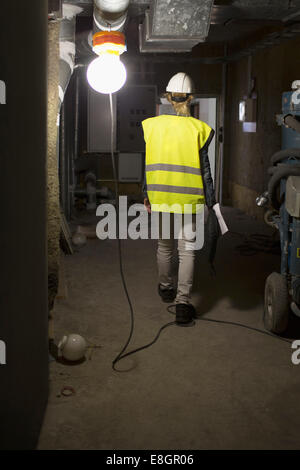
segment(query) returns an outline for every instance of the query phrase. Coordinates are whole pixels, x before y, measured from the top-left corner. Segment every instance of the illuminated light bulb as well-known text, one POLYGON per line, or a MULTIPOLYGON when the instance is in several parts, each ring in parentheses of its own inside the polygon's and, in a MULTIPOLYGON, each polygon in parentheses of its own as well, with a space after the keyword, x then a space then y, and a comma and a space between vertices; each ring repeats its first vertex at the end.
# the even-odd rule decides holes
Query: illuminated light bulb
POLYGON ((103 53, 89 64, 87 71, 87 79, 90 86, 96 91, 100 93, 106 94, 113 93, 117 91, 124 85, 127 76, 126 71, 124 64, 120 60, 119 54, 103 53))

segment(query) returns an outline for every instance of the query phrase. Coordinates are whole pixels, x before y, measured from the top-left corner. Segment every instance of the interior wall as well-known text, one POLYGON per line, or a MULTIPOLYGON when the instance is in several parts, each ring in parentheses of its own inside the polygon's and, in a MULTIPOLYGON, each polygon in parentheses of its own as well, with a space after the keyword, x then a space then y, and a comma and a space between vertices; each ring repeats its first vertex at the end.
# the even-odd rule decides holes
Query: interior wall
POLYGON ((49 311, 53 308, 53 304, 57 293, 58 285, 59 257, 60 221, 59 190, 57 146, 58 136, 57 118, 58 114, 58 96, 59 74, 59 42, 60 22, 56 21, 50 21, 48 27, 48 113, 47 166, 47 209, 48 215, 47 219, 48 233, 48 301, 49 311))
POLYGON ((212 140, 209 146, 208 153, 212 177, 215 185, 216 175, 216 144, 217 122, 217 98, 201 98, 197 100, 199 103, 199 114, 198 118, 203 121, 207 124, 215 131, 215 135, 212 140))
POLYGON ((0 339, 6 343, 6 364, 0 364, 0 449, 31 449, 35 447, 39 433, 47 400, 48 388, 48 328, 47 283, 46 186, 47 113, 47 0, 33 0, 25 3, 5 2, 1 5, 0 28, 0 42, 2 46, 0 57, 0 79, 6 83, 7 95, 6 104, 0 104, 1 182, 1 271, 0 296, 0 339))
POLYGON ((264 211, 256 206, 255 198, 267 189, 268 177, 267 170, 272 154, 281 149, 281 128, 277 125, 275 115, 281 113, 281 105, 282 93, 291 89, 292 81, 300 78, 300 57, 298 53, 300 42, 300 37, 274 47, 261 50, 252 57, 252 75, 256 80, 256 90, 258 97, 257 133, 246 133, 242 132, 242 125, 239 121, 239 102, 248 92, 248 57, 228 65, 228 87, 226 108, 225 133, 224 182, 224 201, 252 215, 262 219, 264 211))

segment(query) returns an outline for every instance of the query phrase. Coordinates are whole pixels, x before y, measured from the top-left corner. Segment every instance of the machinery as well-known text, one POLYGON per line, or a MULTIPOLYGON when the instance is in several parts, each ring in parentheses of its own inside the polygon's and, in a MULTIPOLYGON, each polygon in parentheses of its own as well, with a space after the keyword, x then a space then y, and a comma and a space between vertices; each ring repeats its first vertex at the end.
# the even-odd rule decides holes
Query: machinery
POLYGON ((279 230, 281 249, 281 273, 274 272, 269 275, 265 283, 264 324, 266 329, 277 334, 283 333, 288 326, 289 316, 291 311, 300 318, 300 98, 300 81, 295 81, 292 86, 294 91, 283 93, 283 114, 276 117, 278 124, 282 126, 282 150, 274 154, 271 159, 271 165, 268 171, 270 178, 267 191, 257 199, 257 206, 264 207, 269 203, 272 209, 267 211, 265 217, 266 222, 279 230))

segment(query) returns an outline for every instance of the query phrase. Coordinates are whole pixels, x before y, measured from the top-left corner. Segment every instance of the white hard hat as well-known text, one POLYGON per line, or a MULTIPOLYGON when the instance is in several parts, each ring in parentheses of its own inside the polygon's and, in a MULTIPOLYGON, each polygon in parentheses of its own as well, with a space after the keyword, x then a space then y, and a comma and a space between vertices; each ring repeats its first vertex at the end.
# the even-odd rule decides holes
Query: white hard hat
POLYGON ((186 73, 180 72, 179 72, 172 77, 169 82, 166 89, 167 92, 180 93, 192 93, 194 88, 192 80, 186 73))

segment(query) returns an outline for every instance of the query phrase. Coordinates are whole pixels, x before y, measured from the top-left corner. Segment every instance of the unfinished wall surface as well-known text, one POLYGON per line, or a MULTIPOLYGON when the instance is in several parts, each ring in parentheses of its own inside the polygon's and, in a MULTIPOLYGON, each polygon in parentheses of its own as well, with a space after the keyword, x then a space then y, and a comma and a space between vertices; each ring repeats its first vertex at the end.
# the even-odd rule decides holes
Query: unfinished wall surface
POLYGON ((47 400, 48 388, 48 320, 47 295, 46 193, 47 89, 47 0, 33 0, 29 3, 6 2, 1 5, 0 28, 0 42, 2 46, 0 57, 0 79, 6 83, 7 95, 6 104, 0 106, 0 136, 1 156, 0 160, 1 192, 1 232, 0 339, 6 343, 6 364, 0 363, 0 449, 33 449, 36 444, 47 400))
POLYGON ((60 222, 59 188, 58 169, 58 162, 57 141, 58 135, 57 131, 58 97, 59 71, 59 40, 60 22, 53 21, 49 23, 48 30, 48 142, 47 175, 47 183, 48 233, 48 286, 49 310, 52 309, 58 286, 59 254, 60 222))
POLYGON ((258 97, 258 111, 257 132, 252 134, 243 133, 242 125, 239 121, 239 102, 248 93, 248 57, 228 65, 228 86, 225 135, 224 182, 224 199, 231 203, 235 207, 239 208, 254 216, 263 217, 263 210, 255 206, 255 197, 267 189, 268 178, 267 171, 272 154, 281 149, 281 130, 276 122, 275 115, 281 113, 281 106, 282 92, 290 90, 292 81, 300 77, 300 57, 298 53, 300 43, 300 39, 287 41, 283 44, 257 52, 252 59, 252 77, 256 78, 256 90, 258 97))

